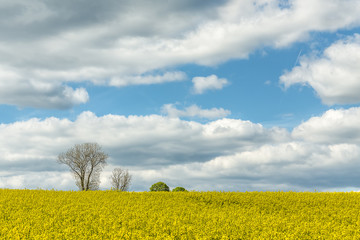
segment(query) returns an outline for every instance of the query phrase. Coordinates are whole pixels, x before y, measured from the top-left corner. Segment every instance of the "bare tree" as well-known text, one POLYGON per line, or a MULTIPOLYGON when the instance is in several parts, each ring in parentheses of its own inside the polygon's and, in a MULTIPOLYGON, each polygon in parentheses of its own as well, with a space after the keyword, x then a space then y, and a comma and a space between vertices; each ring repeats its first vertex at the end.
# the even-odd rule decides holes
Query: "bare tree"
POLYGON ((103 152, 99 144, 95 143, 84 143, 82 144, 76 144, 66 152, 59 154, 58 159, 58 163, 67 165, 70 169, 74 176, 76 183, 80 190, 98 190, 100 183, 100 174, 106 163, 108 155, 103 152))
POLYGON ((127 191, 129 188, 131 181, 132 177, 129 173, 128 170, 123 170, 120 168, 115 168, 112 173, 111 177, 110 177, 112 184, 114 190, 121 191, 127 191))

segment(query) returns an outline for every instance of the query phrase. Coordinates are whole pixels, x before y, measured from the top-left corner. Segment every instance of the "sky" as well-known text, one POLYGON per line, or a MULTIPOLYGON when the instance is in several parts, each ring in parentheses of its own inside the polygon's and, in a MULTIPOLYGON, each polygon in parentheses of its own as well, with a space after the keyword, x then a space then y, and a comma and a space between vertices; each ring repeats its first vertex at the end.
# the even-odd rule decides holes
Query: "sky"
POLYGON ((79 0, 0 0, 0 188, 12 188, 76 190, 75 181, 66 166, 57 164, 58 155, 76 144, 96 141, 109 156, 108 163, 101 175, 100 189, 110 189, 110 172, 117 167, 128 169, 133 178, 130 191, 147 191, 154 182, 163 181, 171 188, 182 186, 189 190, 208 191, 360 191, 360 0, 171 0, 167 1, 79 0))

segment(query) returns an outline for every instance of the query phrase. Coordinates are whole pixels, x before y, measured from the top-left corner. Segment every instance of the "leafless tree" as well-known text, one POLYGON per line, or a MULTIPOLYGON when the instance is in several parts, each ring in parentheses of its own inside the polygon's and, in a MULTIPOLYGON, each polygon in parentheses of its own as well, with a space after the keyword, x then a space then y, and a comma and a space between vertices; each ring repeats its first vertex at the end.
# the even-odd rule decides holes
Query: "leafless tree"
POLYGON ((132 177, 129 173, 128 170, 124 170, 120 168, 115 168, 112 173, 111 177, 110 177, 113 189, 119 191, 127 191, 129 188, 131 181, 132 177))
POLYGON ((103 152, 99 144, 95 143, 85 143, 81 144, 76 144, 66 152, 59 154, 58 159, 58 163, 67 165, 70 169, 74 176, 76 183, 80 190, 98 190, 100 183, 100 174, 106 163, 108 156, 107 154, 103 152))

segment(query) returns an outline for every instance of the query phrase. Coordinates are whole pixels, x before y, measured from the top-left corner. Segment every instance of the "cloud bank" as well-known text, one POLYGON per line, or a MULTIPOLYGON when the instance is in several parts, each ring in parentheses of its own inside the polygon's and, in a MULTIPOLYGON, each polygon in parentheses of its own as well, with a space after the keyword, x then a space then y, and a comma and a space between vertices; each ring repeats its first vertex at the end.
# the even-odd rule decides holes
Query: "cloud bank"
MULTIPOLYGON (((356 0, 319 0, 315 1, 294 0, 286 2, 277 0, 227 1, 215 1, 187 0, 179 2, 174 0, 164 3, 159 0, 150 2, 143 0, 129 1, 115 1, 109 0, 101 1, 91 0, 84 2, 64 1, 60 2, 36 0, 22 1, 4 0, 0 4, 0 70, 6 69, 6 75, 16 76, 18 86, 36 86, 28 89, 28 106, 54 108, 67 107, 87 101, 85 89, 69 90, 69 83, 89 82, 122 87, 127 85, 160 83, 180 80, 182 76, 150 75, 154 71, 167 69, 184 64, 197 64, 211 66, 233 59, 247 58, 251 52, 264 47, 281 48, 296 42, 306 40, 312 32, 335 31, 339 29, 355 27, 360 25, 360 3, 356 0), (31 98, 39 93, 37 86, 43 83, 49 84, 57 90, 40 91, 48 105, 42 106, 31 98), (62 104, 59 99, 64 99, 62 104)), ((24 106, 23 98, 6 96, 0 99, 0 104, 12 104, 24 106)), ((0 81, 1 88, 10 89, 14 87, 14 81, 10 81, 2 75, 0 81)), ((333 98, 324 100, 332 104, 333 98)), ((17 91, 10 95, 21 95, 17 91)))
POLYGON ((261 125, 247 121, 226 118, 206 123, 201 123, 156 115, 127 117, 116 115, 107 115, 99 117, 90 112, 84 112, 74 121, 56 118, 36 119, 0 125, 0 151, 2 156, 0 178, 0 187, 76 189, 72 176, 63 166, 57 165, 56 156, 76 143, 89 142, 98 142, 110 156, 109 164, 102 176, 102 188, 109 188, 110 184, 108 178, 113 167, 120 166, 128 168, 135 178, 132 190, 140 191, 147 190, 152 183, 162 180, 173 186, 182 185, 188 189, 205 190, 313 190, 360 189, 360 184, 357 180, 360 173, 359 165, 360 153, 360 108, 330 110, 319 116, 311 118, 290 131, 280 128, 266 128, 261 125))

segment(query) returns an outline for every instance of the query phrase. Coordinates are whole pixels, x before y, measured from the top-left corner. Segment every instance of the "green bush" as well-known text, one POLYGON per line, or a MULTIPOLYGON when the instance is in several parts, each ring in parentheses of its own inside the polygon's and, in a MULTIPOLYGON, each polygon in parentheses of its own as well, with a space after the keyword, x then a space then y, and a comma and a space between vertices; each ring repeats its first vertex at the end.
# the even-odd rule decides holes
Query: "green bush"
POLYGON ((154 184, 150 187, 150 191, 170 191, 168 186, 163 182, 158 182, 154 184))
POLYGON ((177 187, 173 189, 172 192, 180 192, 184 191, 187 192, 187 190, 185 188, 181 187, 177 187))

